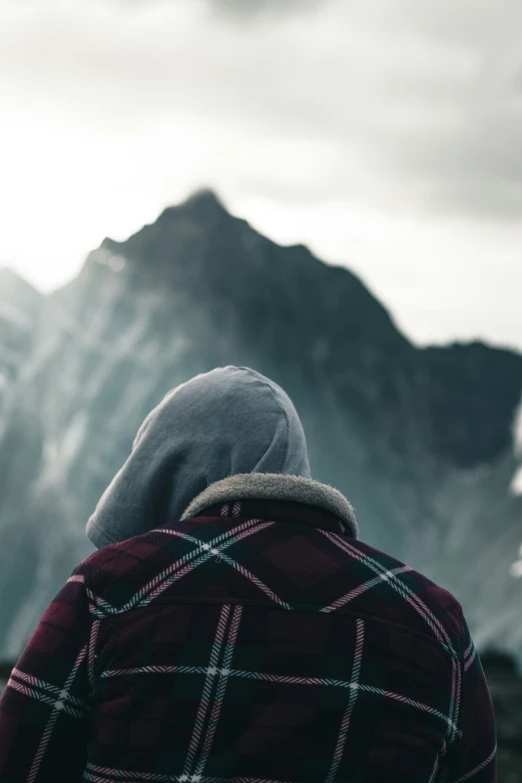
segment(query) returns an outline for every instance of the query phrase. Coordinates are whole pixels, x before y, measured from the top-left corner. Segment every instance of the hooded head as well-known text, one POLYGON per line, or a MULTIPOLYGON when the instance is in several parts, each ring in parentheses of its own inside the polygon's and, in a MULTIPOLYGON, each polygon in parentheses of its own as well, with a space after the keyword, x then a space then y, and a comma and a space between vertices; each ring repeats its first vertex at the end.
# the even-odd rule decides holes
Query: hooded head
POLYGON ((96 547, 118 542, 179 519, 191 501, 211 484, 237 474, 254 473, 286 474, 310 478, 310 473, 305 436, 299 417, 289 397, 278 385, 251 369, 230 366, 199 375, 169 392, 162 401, 147 417, 138 431, 129 457, 103 495, 87 525, 87 534, 96 547))

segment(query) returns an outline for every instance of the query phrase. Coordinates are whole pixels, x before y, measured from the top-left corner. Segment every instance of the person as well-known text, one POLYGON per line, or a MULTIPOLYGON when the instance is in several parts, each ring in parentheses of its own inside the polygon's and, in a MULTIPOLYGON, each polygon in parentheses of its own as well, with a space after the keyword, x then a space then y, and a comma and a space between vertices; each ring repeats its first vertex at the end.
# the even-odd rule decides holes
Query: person
POLYGON ((401 562, 361 542, 352 506, 339 491, 311 479, 304 431, 292 402, 278 385, 249 368, 224 367, 203 374, 169 392, 143 422, 134 441, 131 454, 102 497, 86 528, 98 551, 81 563, 52 603, 17 664, 0 703, 0 783, 91 781, 95 783, 263 783, 282 781, 293 783, 431 783, 438 781, 489 783, 495 780, 495 724, 488 686, 460 606, 453 596, 401 562))

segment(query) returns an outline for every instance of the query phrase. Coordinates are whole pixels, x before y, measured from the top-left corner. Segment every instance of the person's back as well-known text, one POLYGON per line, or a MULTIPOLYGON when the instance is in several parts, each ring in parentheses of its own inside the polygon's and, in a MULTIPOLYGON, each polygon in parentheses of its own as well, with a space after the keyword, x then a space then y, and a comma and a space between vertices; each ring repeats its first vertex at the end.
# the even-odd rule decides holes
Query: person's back
POLYGON ((340 492, 310 479, 304 437, 292 404, 276 386, 250 370, 229 368, 197 378, 163 401, 140 428, 131 457, 106 492, 87 528, 100 550, 81 564, 49 609, 15 669, 0 706, 0 783, 85 780, 100 783, 143 781, 193 783, 432 782, 438 781, 488 783, 495 780, 495 731, 490 695, 459 604, 449 593, 398 561, 360 542, 352 508, 340 492), (172 437, 172 405, 180 410, 190 439, 172 437), (201 411, 210 383, 214 421, 201 411), (247 400, 236 396, 230 411, 230 390, 245 387, 247 400), (196 470, 191 449, 202 459, 196 470), (238 446, 233 438, 246 433, 238 446))

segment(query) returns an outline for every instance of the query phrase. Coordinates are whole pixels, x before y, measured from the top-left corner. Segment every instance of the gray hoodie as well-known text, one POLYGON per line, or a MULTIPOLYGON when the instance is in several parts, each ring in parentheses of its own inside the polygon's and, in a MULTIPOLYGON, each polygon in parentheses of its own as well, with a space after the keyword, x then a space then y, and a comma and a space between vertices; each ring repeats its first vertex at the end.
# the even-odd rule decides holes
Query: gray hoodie
POLYGON ((181 518, 191 501, 215 482, 240 474, 286 474, 308 479, 310 475, 305 435, 297 413, 288 395, 275 383, 249 368, 228 366, 200 375, 170 391, 144 421, 135 438, 130 456, 104 493, 87 525, 87 535, 98 548, 127 539, 181 518))

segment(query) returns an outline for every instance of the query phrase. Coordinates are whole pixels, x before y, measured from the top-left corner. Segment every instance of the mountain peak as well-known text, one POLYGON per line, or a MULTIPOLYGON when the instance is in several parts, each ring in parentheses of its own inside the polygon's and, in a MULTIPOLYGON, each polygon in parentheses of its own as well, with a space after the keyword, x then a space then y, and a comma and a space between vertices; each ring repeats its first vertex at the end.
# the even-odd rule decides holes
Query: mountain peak
POLYGON ((205 187, 196 191, 183 202, 181 206, 194 206, 203 205, 217 207, 225 211, 225 207, 222 201, 215 191, 210 188, 205 187))
MULTIPOLYGON (((118 241, 108 237, 104 238, 99 249, 115 252, 121 252, 124 247, 126 255, 132 252, 132 248, 140 247, 139 254, 143 252, 143 243, 153 243, 162 245, 166 242, 174 244, 180 230, 180 224, 192 224, 195 230, 200 236, 204 236, 205 232, 222 225, 227 225, 237 220, 229 212, 217 194, 210 188, 201 188, 193 193, 185 201, 167 206, 154 222, 144 225, 141 229, 124 241, 118 241)), ((150 261, 151 253, 150 247, 146 254, 150 261)))
POLYGON ((211 188, 202 188, 191 195, 184 201, 177 205, 167 207, 160 216, 159 220, 185 214, 198 219, 214 219, 226 216, 229 216, 227 209, 217 194, 211 188))

